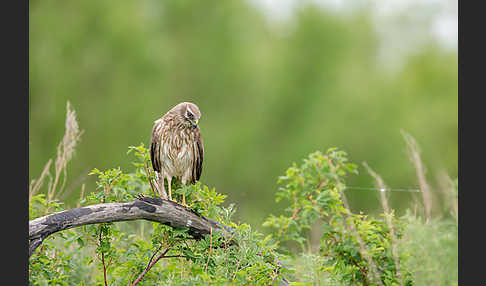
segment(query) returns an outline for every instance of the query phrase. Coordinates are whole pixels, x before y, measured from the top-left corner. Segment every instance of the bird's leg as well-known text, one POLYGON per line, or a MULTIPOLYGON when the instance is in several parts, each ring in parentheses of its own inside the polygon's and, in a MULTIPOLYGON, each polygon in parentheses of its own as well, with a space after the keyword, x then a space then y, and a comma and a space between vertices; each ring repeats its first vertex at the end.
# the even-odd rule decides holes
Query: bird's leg
POLYGON ((182 205, 186 207, 187 207, 187 205, 185 199, 185 193, 183 193, 182 196, 182 205))
POLYGON ((167 200, 167 194, 165 190, 164 182, 164 178, 160 173, 156 172, 157 182, 157 188, 161 197, 162 198, 167 200))
MULTIPOLYGON (((183 192, 182 197, 182 205, 186 207, 188 207, 188 205, 186 203, 185 196, 185 192, 183 192)), ((186 177, 183 177, 182 180, 182 184, 186 186, 187 182, 187 181, 186 177)))
POLYGON ((174 201, 176 201, 172 199, 171 192, 171 185, 172 177, 168 176, 167 178, 168 186, 169 196, 169 200, 174 201))

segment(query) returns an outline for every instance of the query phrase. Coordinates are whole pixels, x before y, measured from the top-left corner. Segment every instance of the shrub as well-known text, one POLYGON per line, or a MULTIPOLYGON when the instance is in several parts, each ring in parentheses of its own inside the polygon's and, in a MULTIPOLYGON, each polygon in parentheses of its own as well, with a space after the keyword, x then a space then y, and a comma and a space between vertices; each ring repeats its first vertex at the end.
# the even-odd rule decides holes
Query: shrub
MULTIPOLYGON (((199 241, 192 239, 185 228, 174 228, 161 224, 141 221, 90 225, 57 233, 49 237, 29 259, 29 285, 172 285, 276 285, 291 280, 290 285, 428 285, 432 283, 443 285, 457 285, 457 236, 457 225, 454 219, 432 220, 427 223, 410 213, 398 219, 392 211, 374 219, 362 213, 355 214, 350 211, 344 194, 346 174, 357 172, 357 165, 348 162, 345 152, 332 148, 325 153, 313 152, 300 165, 294 164, 278 180, 280 187, 276 194, 276 201, 286 201, 289 205, 282 216, 270 215, 262 225, 272 231, 266 236, 244 223, 240 224, 231 221, 236 207, 222 205, 226 196, 200 182, 186 187, 173 181, 175 199, 185 193, 189 207, 199 214, 215 220, 233 229, 231 239, 216 230, 199 241), (319 225, 319 244, 317 249, 311 248, 310 235, 319 225), (391 237, 390 226, 394 229, 395 239, 391 237), (398 252, 391 251, 395 241, 398 252), (391 224, 384 219, 390 217, 391 224)), ((133 173, 125 173, 119 168, 102 171, 95 169, 89 174, 98 176, 97 189, 80 200, 80 205, 88 205, 109 202, 126 202, 135 200, 138 194, 149 196, 154 194, 149 179, 154 178, 148 167, 150 160, 148 150, 142 145, 129 148, 129 153, 135 156, 133 173)), ((63 204, 57 200, 46 201, 43 194, 32 195, 29 207, 30 220, 43 215, 46 209, 62 210, 63 204)))

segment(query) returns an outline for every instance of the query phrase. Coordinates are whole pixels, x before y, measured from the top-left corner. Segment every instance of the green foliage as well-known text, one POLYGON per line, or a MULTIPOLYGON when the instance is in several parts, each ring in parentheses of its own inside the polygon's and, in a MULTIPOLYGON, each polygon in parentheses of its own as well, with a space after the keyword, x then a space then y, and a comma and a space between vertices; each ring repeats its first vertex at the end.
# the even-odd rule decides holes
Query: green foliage
POLYGON ((333 214, 340 214, 345 211, 339 196, 339 188, 345 187, 341 181, 347 172, 357 172, 354 164, 346 163, 347 159, 344 152, 331 148, 325 156, 320 152, 311 153, 301 166, 297 167, 295 163, 286 171, 286 175, 279 177, 278 183, 285 183, 285 186, 280 188, 276 195, 277 202, 285 198, 292 204, 286 210, 289 216, 282 215, 279 217, 272 216, 262 225, 267 226, 271 226, 277 229, 280 241, 287 240, 292 240, 300 244, 304 251, 306 238, 304 236, 304 231, 310 229, 313 222, 318 218, 328 217, 330 213, 333 214))
MULTIPOLYGON (((231 237, 224 236, 220 231, 215 231, 198 241, 191 239, 186 228, 174 228, 154 222, 118 223, 106 223, 86 226, 58 233, 48 238, 29 260, 29 285, 104 285, 104 271, 108 285, 130 285, 146 270, 138 285, 277 285, 283 276, 292 281, 291 285, 378 285, 377 278, 384 285, 427 285, 433 282, 439 285, 457 285, 457 238, 457 225, 453 219, 442 221, 434 220, 426 224, 420 219, 408 213, 405 217, 397 218, 392 213, 373 218, 363 214, 354 214, 348 210, 343 196, 346 174, 357 172, 356 165, 349 163, 345 152, 332 148, 325 153, 315 152, 304 159, 301 165, 294 164, 277 180, 281 186, 276 193, 276 201, 289 203, 284 215, 268 217, 262 225, 272 230, 266 236, 244 223, 233 222, 234 206, 223 207, 226 196, 199 182, 190 186, 181 186, 178 182, 173 183, 175 196, 185 193, 188 204, 198 213, 233 228, 231 237), (391 217, 398 249, 397 257, 392 253, 393 241, 385 216, 391 217), (310 236, 318 228, 320 234, 313 248, 310 236), (445 262, 449 271, 442 273, 445 262), (155 261, 150 270, 146 271, 149 264, 155 261), (396 260, 401 266, 397 272, 396 260)), ((90 173, 97 176, 98 190, 82 198, 82 206, 105 202, 122 202, 134 200, 137 194, 150 196, 152 192, 146 173, 146 164, 150 161, 146 147, 142 144, 129 150, 135 157, 134 172, 125 174, 119 168, 102 171, 95 169, 90 173)), ((42 213, 43 195, 32 197, 30 208, 31 219, 42 213)))
POLYGON ((405 265, 413 275, 416 285, 458 285, 458 225, 454 218, 435 219, 427 224, 421 219, 408 212, 403 218, 406 228, 403 235, 403 239, 400 242, 400 248, 402 255, 407 257, 405 265))
MULTIPOLYGON (((204 285, 208 283, 243 285, 266 285, 279 279, 279 267, 276 262, 278 255, 268 240, 264 240, 262 234, 255 231, 247 224, 237 224, 231 221, 234 210, 232 205, 226 208, 221 206, 226 196, 198 182, 196 185, 175 187, 175 194, 180 195, 185 191, 187 202, 196 212, 234 228, 234 235, 229 238, 216 231, 198 241, 191 240, 186 228, 178 229, 156 223, 149 223, 148 233, 142 233, 135 229, 123 231, 121 223, 106 223, 90 225, 53 235, 61 235, 68 244, 76 242, 80 249, 69 249, 70 253, 66 255, 54 245, 55 238, 48 238, 30 259, 30 285, 55 285, 60 281, 71 281, 74 285, 80 283, 87 285, 104 285, 104 271, 106 271, 109 285, 125 285, 136 280, 150 262, 163 252, 165 256, 146 273, 139 285, 152 285, 156 282, 171 285, 204 285), (94 274, 87 277, 77 273, 76 263, 85 265, 84 270, 94 274), (72 254, 86 251, 90 253, 81 259, 74 261, 72 254), (57 251, 55 256, 48 257, 53 251, 57 251), (63 271, 59 272, 59 267, 63 267, 63 271)), ((98 176, 97 184, 98 190, 89 194, 81 200, 81 206, 109 202, 125 202, 134 200, 137 194, 151 195, 152 191, 148 181, 145 166, 150 160, 147 149, 142 145, 135 147, 130 147, 129 152, 135 154, 135 172, 126 174, 119 168, 102 171, 95 169, 89 174, 98 176)), ((31 220, 39 211, 39 205, 45 204, 42 195, 36 195, 31 201, 31 220)))
MULTIPOLYGON (((300 247, 299 253, 309 253, 311 249, 308 243, 308 231, 312 229, 312 225, 319 219, 322 223, 319 250, 320 257, 316 257, 311 254, 307 254, 307 258, 313 260, 320 265, 318 272, 328 272, 335 281, 349 285, 363 285, 373 281, 369 275, 374 275, 368 258, 372 260, 381 274, 379 279, 386 285, 399 282, 395 272, 394 258, 390 249, 391 239, 389 230, 384 220, 376 220, 361 214, 353 214, 345 206, 341 197, 345 186, 343 180, 347 173, 357 173, 356 165, 347 162, 346 154, 331 147, 325 155, 319 152, 311 153, 299 168, 296 164, 286 170, 286 175, 279 178, 279 182, 285 185, 277 192, 277 200, 285 199, 291 204, 286 210, 287 216, 283 215, 278 217, 271 216, 263 225, 275 228, 276 232, 275 238, 277 242, 292 241, 297 242, 300 247)), ((395 233, 400 228, 395 223, 395 233)), ((281 250, 286 251, 285 245, 281 245, 281 250)))
POLYGON ((43 245, 37 250, 37 254, 32 257, 29 262, 29 285, 69 285, 67 282, 72 268, 70 255, 54 247, 51 240, 43 245))
MULTIPOLYGON (((351 213, 344 205, 344 178, 347 173, 356 173, 356 166, 347 162, 344 152, 331 148, 324 154, 317 152, 310 154, 299 167, 294 163, 279 180, 282 185, 277 193, 277 201, 285 200, 291 204, 286 209, 286 214, 279 217, 271 216, 262 225, 276 229, 271 236, 279 246, 278 250, 291 256, 289 268, 298 285, 368 285, 378 285, 376 279, 380 279, 382 285, 457 285, 457 223, 451 218, 443 220, 435 220, 426 224, 408 211, 404 217, 396 218, 393 213, 383 214, 377 219, 361 214, 351 213), (309 235, 317 229, 320 234, 317 251, 313 251, 309 241, 309 235), (392 250, 393 243, 389 227, 384 216, 390 216, 398 250, 396 257, 392 250), (300 247, 296 249, 291 242, 295 243, 300 247)), ((454 185, 454 191, 457 195, 457 189, 454 185)))
POLYGON ((29 220, 31 220, 42 216, 47 214, 48 211, 52 211, 56 212, 62 210, 63 203, 56 199, 49 201, 46 199, 46 195, 41 193, 42 194, 37 194, 32 196, 30 200, 29 209, 29 220))

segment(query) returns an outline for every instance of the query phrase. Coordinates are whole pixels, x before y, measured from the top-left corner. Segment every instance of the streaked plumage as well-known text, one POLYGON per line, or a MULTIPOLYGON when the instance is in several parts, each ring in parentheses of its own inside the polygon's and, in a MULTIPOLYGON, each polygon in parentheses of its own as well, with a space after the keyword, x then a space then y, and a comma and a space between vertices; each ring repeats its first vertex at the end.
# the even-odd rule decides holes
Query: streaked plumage
MULTIPOLYGON (((192 184, 199 180, 202 172, 202 167, 204 152, 203 142, 198 123, 201 115, 199 109, 195 104, 187 102, 182 102, 175 106, 159 119, 155 121, 152 132, 151 141, 151 150, 150 154, 153 168, 156 174, 158 191, 162 198, 168 199, 165 191, 164 178, 167 179, 169 191, 169 199, 172 200, 171 193, 171 182, 172 178, 179 178, 184 185, 192 184)), ((185 204, 185 198, 183 195, 183 204, 185 204)))

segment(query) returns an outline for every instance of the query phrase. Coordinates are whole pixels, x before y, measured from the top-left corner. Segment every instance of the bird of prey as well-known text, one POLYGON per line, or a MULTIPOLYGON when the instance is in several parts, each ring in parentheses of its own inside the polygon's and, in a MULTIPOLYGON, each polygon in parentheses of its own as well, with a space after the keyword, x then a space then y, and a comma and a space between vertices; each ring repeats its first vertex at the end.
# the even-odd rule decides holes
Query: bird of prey
MULTIPOLYGON (((162 198, 167 199, 167 195, 164 184, 164 179, 167 179, 168 187, 168 199, 172 201, 171 186, 171 182, 173 178, 178 178, 184 185, 193 184, 200 179, 202 171, 202 167, 204 152, 202 137, 198 124, 201 116, 199 109, 195 104, 188 102, 182 102, 175 106, 159 119, 155 121, 152 132, 150 145, 150 152, 152 165, 155 172, 157 183, 157 189, 162 198)), ((182 204, 186 207, 185 196, 183 193, 182 204)))

